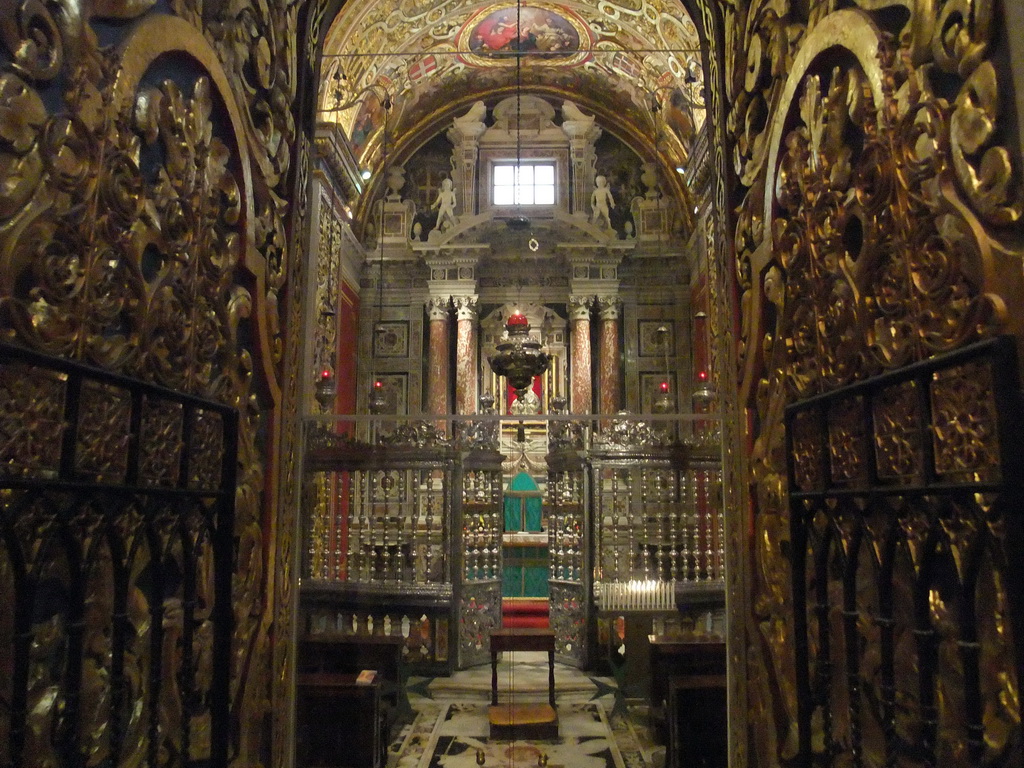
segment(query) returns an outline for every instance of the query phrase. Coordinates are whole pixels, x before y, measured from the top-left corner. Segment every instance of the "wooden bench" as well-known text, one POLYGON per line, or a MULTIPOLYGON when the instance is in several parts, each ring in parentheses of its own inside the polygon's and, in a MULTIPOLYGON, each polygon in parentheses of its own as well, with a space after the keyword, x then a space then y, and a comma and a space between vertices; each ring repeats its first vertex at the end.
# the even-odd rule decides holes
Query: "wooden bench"
POLYGON ((555 706, 554 660, 555 646, 553 630, 537 628, 506 628, 492 631, 490 637, 492 702, 489 710, 490 738, 500 740, 520 740, 553 739, 558 738, 558 718, 555 706), (515 692, 510 690, 510 700, 502 705, 498 701, 498 679, 497 666, 499 654, 506 651, 544 651, 548 653, 549 667, 548 684, 549 692, 547 704, 534 702, 515 703, 515 692))

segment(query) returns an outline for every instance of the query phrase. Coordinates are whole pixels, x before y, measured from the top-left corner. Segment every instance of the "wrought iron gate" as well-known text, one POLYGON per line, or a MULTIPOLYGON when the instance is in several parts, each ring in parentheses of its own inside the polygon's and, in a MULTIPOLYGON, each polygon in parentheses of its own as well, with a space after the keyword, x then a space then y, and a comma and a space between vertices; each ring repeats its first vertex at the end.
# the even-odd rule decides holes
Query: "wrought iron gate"
POLYGON ((227 765, 230 650, 232 619, 233 520, 238 415, 228 407, 76 364, 0 344, 0 603, 0 765, 121 765, 128 757, 150 766, 177 764, 227 765))
POLYGON ((1020 749, 1018 686, 1024 670, 1024 581, 1021 564, 1024 460, 1021 403, 1014 340, 1001 337, 794 404, 785 411, 792 534, 798 716, 801 763, 871 765, 982 765, 997 760, 1005 750, 1020 749))

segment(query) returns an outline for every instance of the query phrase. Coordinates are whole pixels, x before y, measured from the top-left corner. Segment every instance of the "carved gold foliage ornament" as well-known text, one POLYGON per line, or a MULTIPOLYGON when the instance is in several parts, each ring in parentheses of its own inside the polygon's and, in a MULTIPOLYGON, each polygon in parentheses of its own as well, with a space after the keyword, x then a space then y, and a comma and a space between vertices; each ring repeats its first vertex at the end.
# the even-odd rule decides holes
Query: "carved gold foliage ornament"
POLYGON ((1000 479, 999 453, 1000 449, 996 423, 996 406, 992 393, 992 370, 979 362, 936 375, 930 390, 932 410, 936 425, 932 435, 936 474, 952 480, 996 481, 1000 479))
MULTIPOLYGON (((728 122, 734 171, 740 184, 735 233, 742 336, 738 343, 742 395, 753 410, 754 546, 748 638, 752 654, 751 709, 776 713, 755 727, 755 740, 772 762, 787 757, 797 702, 781 673, 794 641, 791 609, 783 598, 788 588, 785 533, 789 528, 785 463, 780 424, 784 406, 1007 330, 1018 331, 1021 313, 1020 224, 1024 194, 1020 161, 1005 143, 1016 133, 995 34, 997 5, 989 0, 953 0, 941 4, 896 0, 861 0, 839 11, 834 3, 756 0, 731 4, 737 25, 730 31, 727 67, 731 104, 728 122)), ((906 384, 874 399, 874 472, 889 482, 911 484, 923 477, 925 454, 934 455, 937 472, 950 479, 994 479, 994 423, 983 370, 934 381, 925 394, 906 384), (928 400, 944 414, 934 433, 919 433, 918 409, 928 400)), ((810 420, 797 420, 793 437, 797 490, 814 489, 822 469, 855 485, 868 468, 867 437, 842 430, 840 413, 829 415, 827 432, 810 420)), ((928 522, 903 512, 897 572, 909 579, 921 568, 928 522)), ((911 674, 900 669, 893 709, 897 729, 909 739, 921 738, 901 713, 913 710, 916 685, 911 674)), ((896 659, 915 657, 913 638, 895 637, 896 659)))
POLYGON ((873 403, 873 421, 875 428, 876 470, 880 478, 898 480, 905 483, 920 481, 923 475, 923 461, 920 428, 921 421, 920 406, 916 384, 911 381, 885 390, 873 403))
POLYGON ((78 427, 76 454, 76 471, 86 476, 96 478, 106 482, 123 483, 126 479, 130 434, 130 420, 131 402, 126 393, 91 382, 83 384, 81 418, 78 427))
POLYGON ((53 443, 40 441, 39 436, 44 433, 60 438, 65 428, 64 411, 67 382, 64 376, 29 366, 4 366, 0 371, 0 454, 7 459, 0 467, 0 475, 43 478, 56 476, 60 460, 60 449, 53 443))
MULTIPOLYGON (((83 5, 65 0, 0 0, 0 332, 7 341, 235 405, 241 414, 235 520, 238 551, 233 586, 234 615, 231 761, 251 766, 268 753, 266 715, 270 701, 269 629, 274 617, 287 635, 287 616, 276 617, 264 553, 275 549, 264 521, 276 515, 263 496, 269 451, 260 427, 278 405, 284 350, 281 297, 291 276, 289 222, 293 197, 299 0, 204 4, 190 0, 101 0, 83 5)), ((118 726, 121 740, 134 748, 116 759, 128 767, 144 759, 149 748, 151 612, 147 591, 154 559, 181 560, 185 551, 166 538, 157 552, 140 533, 148 524, 141 513, 118 520, 129 591, 120 611, 132 628, 124 650, 122 700, 137 702, 118 726)), ((174 732, 189 731, 191 760, 210 755, 209 709, 203 704, 211 625, 201 606, 191 627, 182 625, 181 595, 165 596, 164 653, 190 668, 164 669, 159 707, 160 753, 170 761, 185 761, 174 732), (179 687, 189 678, 199 681, 195 692, 179 687), (184 696, 194 705, 191 716, 179 707, 184 696)), ((168 488, 177 481, 179 450, 190 452, 190 488, 215 488, 220 481, 220 417, 199 411, 191 423, 156 403, 145 414, 141 485, 168 488)), ((26 369, 24 378, 0 381, 11 402, 0 397, 0 442, 17 461, 1 471, 30 478, 52 475, 53 447, 19 439, 28 416, 36 425, 52 419, 54 438, 61 436, 61 383, 26 369)), ((91 405, 78 434, 77 471, 114 484, 124 481, 124 408, 99 389, 83 396, 91 405)), ((44 670, 57 667, 62 626, 37 630, 38 662, 30 691, 34 715, 23 751, 44 762, 53 756, 51 725, 61 701, 44 670)), ((101 603, 87 609, 82 704, 109 701, 109 652, 102 643, 101 603)), ((81 742, 95 764, 105 761, 111 732, 98 715, 82 722, 81 742)), ((200 572, 212 553, 198 517, 187 523, 200 572)), ((102 590, 111 554, 97 549, 95 584, 102 590)), ((23 534, 26 542, 48 535, 39 516, 23 534)), ((209 607, 213 597, 198 595, 197 605, 209 607)))
POLYGON ((830 410, 829 421, 830 473, 833 482, 847 484, 855 484, 865 479, 867 471, 865 464, 866 456, 866 437, 862 417, 863 403, 861 398, 851 398, 830 410))
POLYGON ((316 304, 318 319, 315 332, 315 376, 327 371, 334 375, 336 364, 338 310, 340 295, 342 239, 344 229, 342 221, 334 208, 332 199, 326 195, 321 195, 318 227, 319 235, 319 246, 317 255, 316 304))

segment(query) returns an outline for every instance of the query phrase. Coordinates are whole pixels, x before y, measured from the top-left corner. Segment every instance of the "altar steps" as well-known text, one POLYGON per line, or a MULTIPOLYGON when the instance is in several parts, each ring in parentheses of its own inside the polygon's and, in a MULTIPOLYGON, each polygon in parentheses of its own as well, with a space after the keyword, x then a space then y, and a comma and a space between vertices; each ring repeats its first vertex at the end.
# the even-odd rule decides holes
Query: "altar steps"
POLYGON ((542 598, 504 598, 502 602, 502 628, 549 628, 549 600, 542 598))

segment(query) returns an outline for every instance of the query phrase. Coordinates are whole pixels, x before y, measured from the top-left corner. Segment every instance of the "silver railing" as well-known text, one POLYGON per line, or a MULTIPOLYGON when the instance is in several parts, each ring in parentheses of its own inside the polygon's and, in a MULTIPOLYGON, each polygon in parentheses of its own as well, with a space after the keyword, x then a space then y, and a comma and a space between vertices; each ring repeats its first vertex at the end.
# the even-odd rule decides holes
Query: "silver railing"
POLYGON ((669 610, 677 586, 724 587, 724 512, 721 501, 720 432, 715 414, 585 416, 557 414, 510 416, 482 414, 463 417, 404 418, 393 416, 309 417, 305 422, 303 466, 303 598, 310 631, 407 635, 414 657, 444 664, 445 642, 460 645, 460 658, 474 658, 489 630, 500 622, 503 543, 512 533, 504 531, 503 499, 512 478, 523 471, 533 477, 543 492, 543 536, 545 546, 552 599, 579 633, 575 648, 585 641, 584 625, 591 605, 601 610, 669 610))

